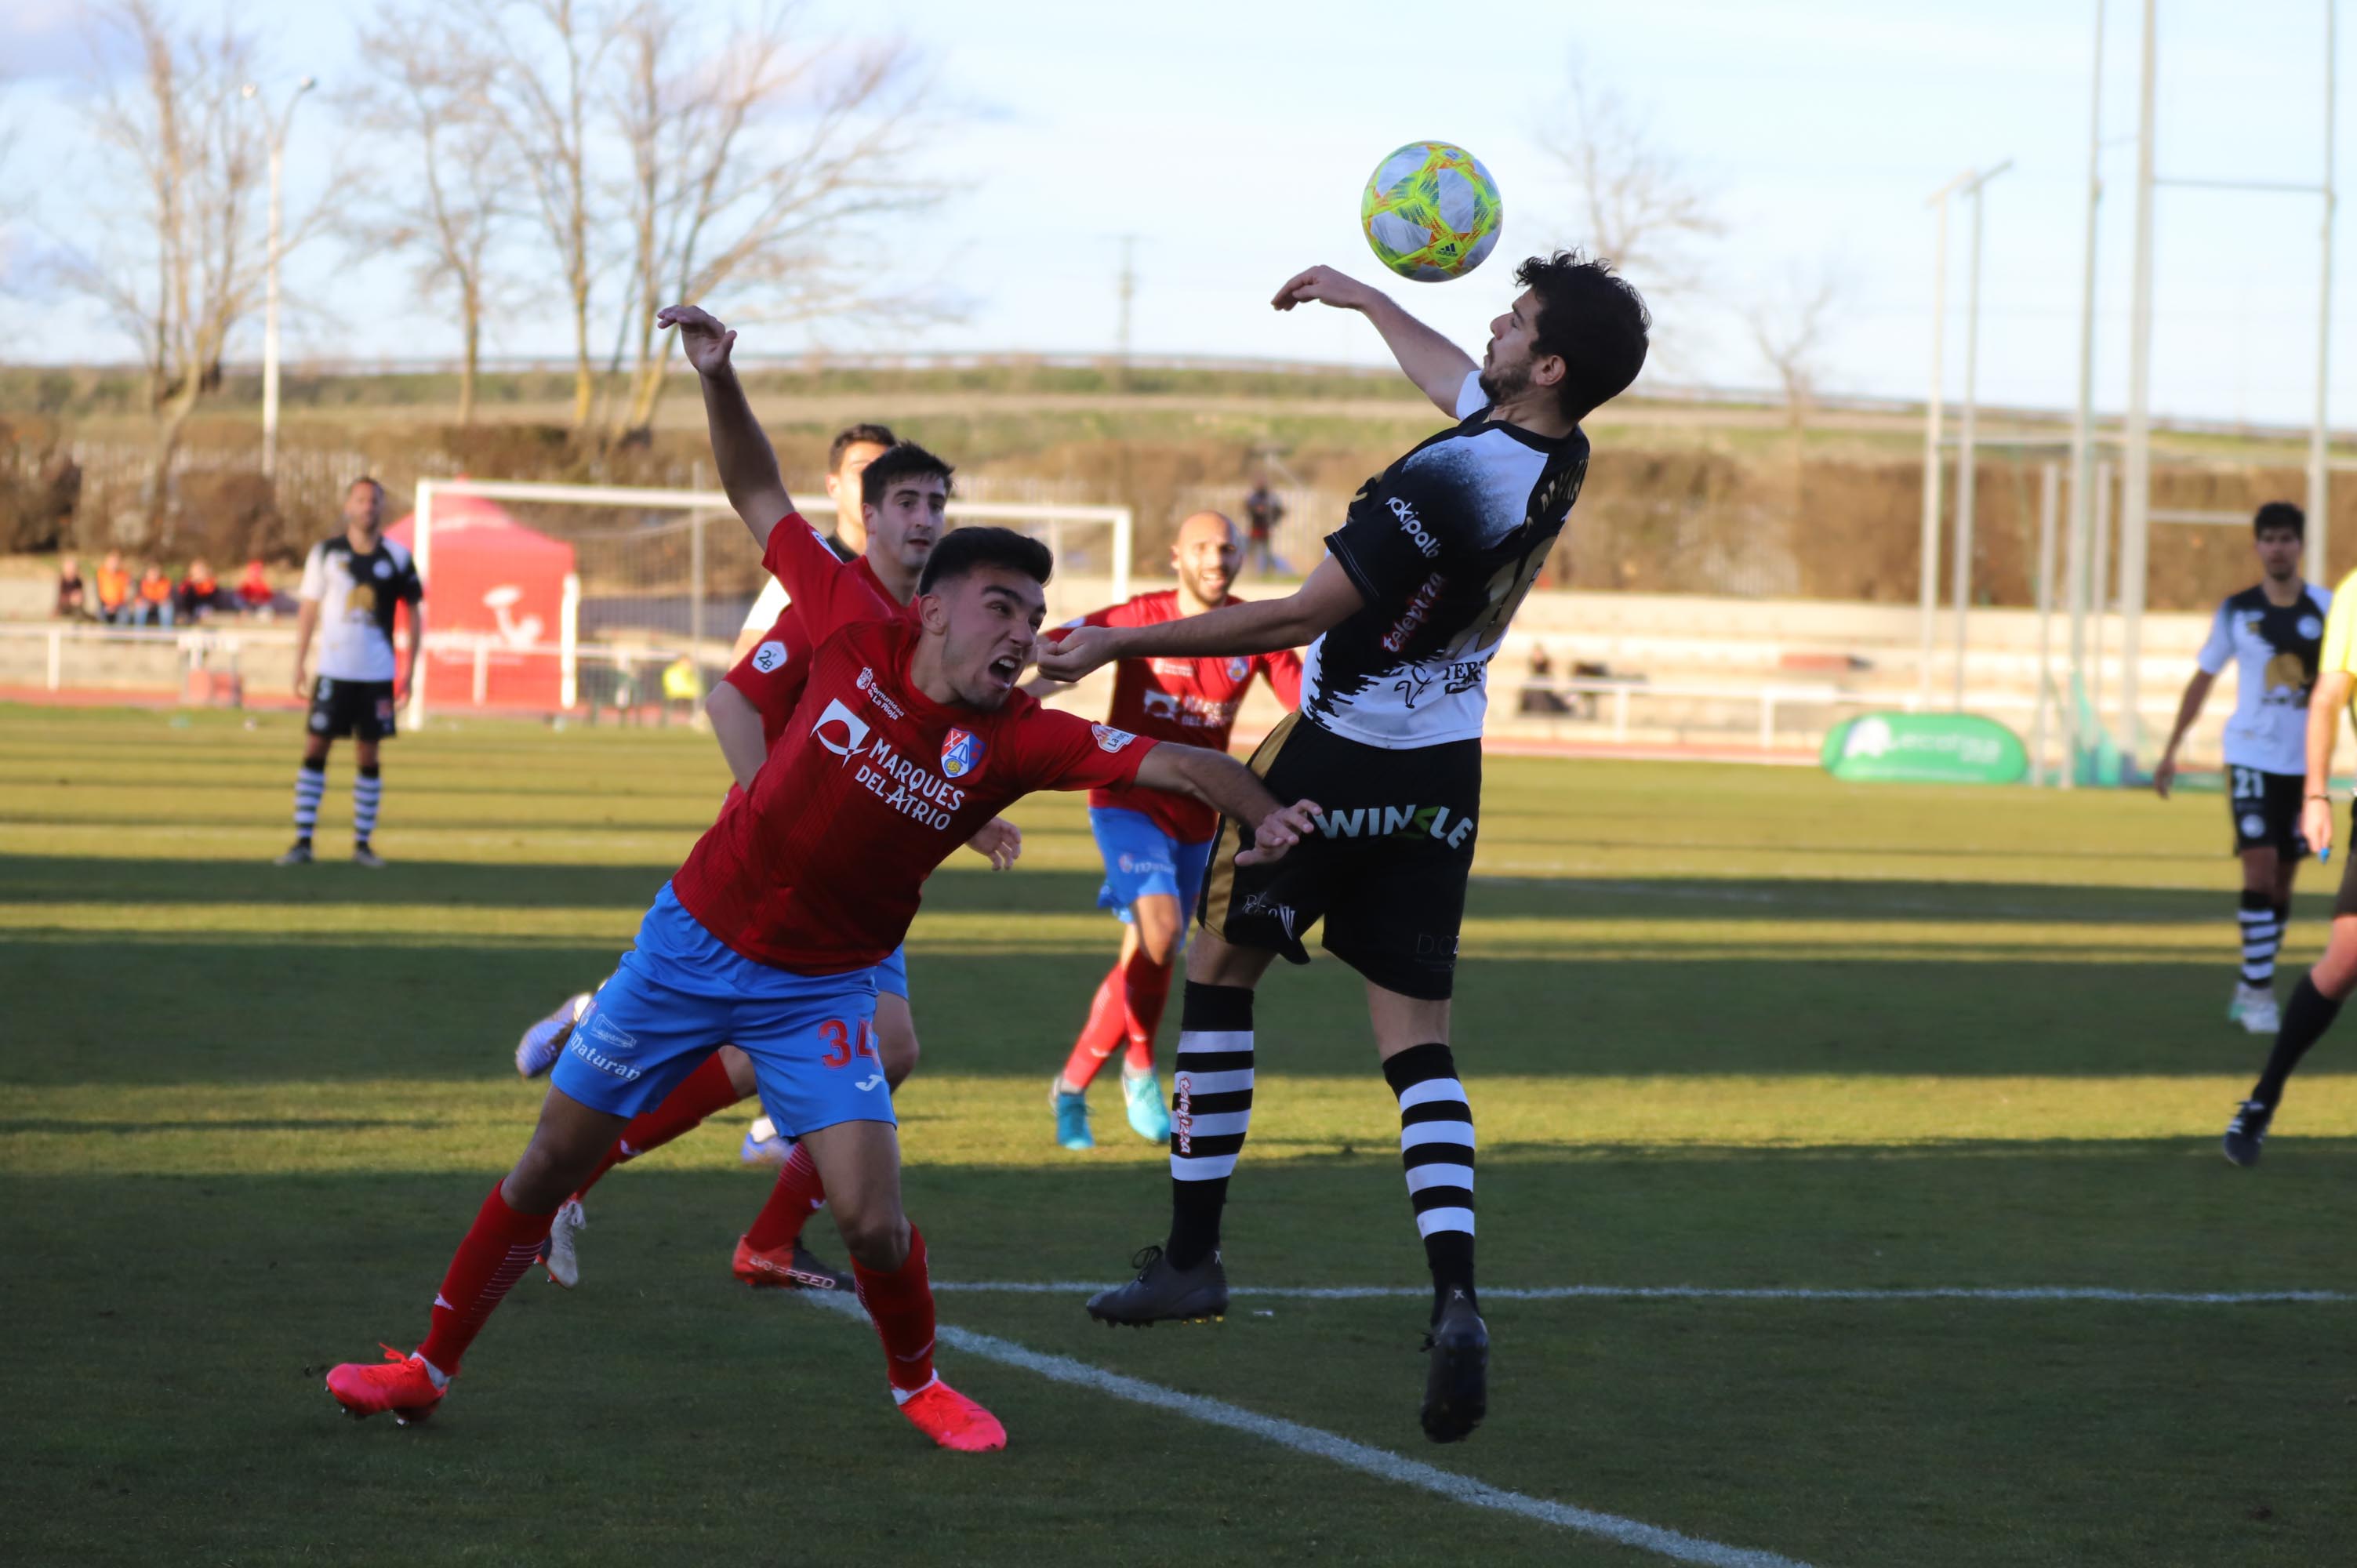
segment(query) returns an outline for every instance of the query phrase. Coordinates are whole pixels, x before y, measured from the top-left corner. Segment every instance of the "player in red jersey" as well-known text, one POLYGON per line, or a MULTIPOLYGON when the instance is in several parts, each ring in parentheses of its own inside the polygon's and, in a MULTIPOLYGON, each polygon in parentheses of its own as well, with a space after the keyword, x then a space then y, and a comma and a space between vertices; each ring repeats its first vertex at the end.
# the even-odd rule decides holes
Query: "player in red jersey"
MULTIPOLYGON (((1100 789, 1090 795, 1090 822, 1106 870, 1098 902, 1127 923, 1119 957, 1098 990, 1068 1061, 1050 1085, 1056 1139, 1067 1150, 1092 1148, 1085 1090, 1114 1051, 1125 1047, 1122 1086, 1129 1124, 1139 1136, 1158 1144, 1170 1134, 1169 1116, 1154 1069, 1154 1040, 1218 825, 1217 816, 1193 799, 1146 790, 1100 789)), ((1243 656, 1121 660, 1107 723, 1140 734, 1226 751, 1237 710, 1254 676, 1265 676, 1287 708, 1297 706, 1302 665, 1293 650, 1243 656)), ((1182 521, 1170 554, 1178 587, 1135 597, 1082 618, 1071 626, 1140 627, 1180 619, 1236 600, 1230 593, 1242 556, 1234 522, 1219 513, 1205 510, 1182 521)), ((1043 676, 1026 686, 1036 697, 1060 686, 1043 676)))
MULTIPOLYGON (((947 467, 919 447, 901 446, 861 461, 863 553, 849 560, 847 575, 869 592, 878 615, 895 612, 912 599, 924 564, 943 529, 951 479, 947 467)), ((739 788, 748 787, 789 720, 806 682, 813 640, 802 617, 790 605, 706 702, 716 739, 739 788)), ((683 1135, 717 1112, 754 1096, 758 1086, 751 1060, 728 1046, 684 1079, 662 1103, 631 1121, 583 1186, 556 1211, 544 1260, 550 1281, 569 1289, 579 1283, 579 1234, 587 1222, 583 1199, 608 1171, 683 1135)), ((823 1184, 810 1155, 797 1144, 785 1148, 771 1192, 750 1228, 737 1240, 731 1272, 748 1287, 846 1289, 849 1278, 819 1260, 802 1240, 803 1227, 824 1202, 823 1184)), ((905 952, 897 950, 877 968, 877 1035, 887 1086, 896 1090, 914 1069, 920 1053, 908 998, 905 952)), ((1020 832, 1002 819, 985 825, 968 845, 1005 870, 1020 853, 1020 832)), ((544 1021, 552 1026, 535 1058, 538 1072, 554 1065, 588 999, 587 993, 544 1021)))
POLYGON ((353 1417, 390 1411, 405 1424, 435 1411, 487 1317, 533 1261, 553 1215, 636 1110, 656 1102, 725 1041, 751 1057, 770 1113, 811 1148, 886 1358, 888 1382, 901 1413, 939 1445, 969 1451, 1004 1447, 1004 1428, 933 1372, 934 1312, 922 1237, 902 1212, 896 1122, 873 1039, 874 967, 902 942, 931 871, 985 822, 1030 790, 1137 784, 1195 793, 1254 833, 1246 864, 1277 860, 1302 839, 1315 803, 1281 806, 1243 766, 1223 754, 1147 739, 1042 708, 1015 687, 1034 650, 1052 562, 1040 543, 999 528, 958 530, 934 547, 910 612, 885 615, 796 511, 727 358, 735 337, 699 308, 670 306, 658 322, 681 328, 686 356, 702 379, 716 458, 732 502, 807 619, 815 641, 808 683, 790 725, 752 781, 700 841, 642 921, 636 946, 575 1028, 523 1156, 486 1197, 436 1293, 428 1336, 414 1353, 331 1369, 327 1389, 353 1417))

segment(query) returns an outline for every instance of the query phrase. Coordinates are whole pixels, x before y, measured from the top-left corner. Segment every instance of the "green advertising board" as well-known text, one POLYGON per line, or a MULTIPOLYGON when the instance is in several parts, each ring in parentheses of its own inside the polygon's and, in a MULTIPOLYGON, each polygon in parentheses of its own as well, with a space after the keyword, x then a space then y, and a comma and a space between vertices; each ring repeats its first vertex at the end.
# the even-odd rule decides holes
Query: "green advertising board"
POLYGON ((1998 784, 2020 782, 2027 775, 2028 760, 2024 744, 2011 730, 1992 719, 1965 714, 1913 714, 1894 712, 1863 714, 1841 723, 1828 736, 1822 753, 1823 766, 1836 778, 1848 781, 1998 784))

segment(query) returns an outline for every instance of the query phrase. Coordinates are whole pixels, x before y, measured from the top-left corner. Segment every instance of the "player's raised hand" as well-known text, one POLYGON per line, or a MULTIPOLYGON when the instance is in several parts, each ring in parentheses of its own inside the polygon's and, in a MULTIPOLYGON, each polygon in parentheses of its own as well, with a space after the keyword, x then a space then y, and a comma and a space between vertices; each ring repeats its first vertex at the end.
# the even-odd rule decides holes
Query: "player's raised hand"
POLYGON ((662 308, 655 317, 658 328, 679 328, 683 351, 692 367, 702 375, 715 375, 728 368, 730 350, 737 336, 703 308, 694 306, 680 305, 662 308))
POLYGON ((1331 267, 1314 266, 1290 278, 1277 292, 1271 304, 1278 311, 1289 311, 1301 303, 1320 302, 1343 309, 1361 309, 1374 295, 1374 290, 1331 267))
POLYGON ((2328 854, 2333 844, 2333 817, 2330 799, 2311 794, 2303 803, 2300 822, 2300 832, 2309 850, 2321 857, 2328 854))
POLYGON ((1316 831, 1316 819, 1322 811, 1312 800, 1301 800, 1289 806, 1283 806, 1265 816, 1255 830, 1254 845, 1238 854, 1235 864, 1242 865, 1266 864, 1280 860, 1305 836, 1316 831))
POLYGON ((1003 818, 994 818, 967 842, 967 847, 989 860, 995 872, 1008 869, 1019 859, 1023 836, 1016 825, 1003 818))
POLYGON ((1041 634, 1035 660, 1041 674, 1055 681, 1069 683, 1079 681, 1096 669, 1118 657, 1118 633, 1111 628, 1079 626, 1041 634))

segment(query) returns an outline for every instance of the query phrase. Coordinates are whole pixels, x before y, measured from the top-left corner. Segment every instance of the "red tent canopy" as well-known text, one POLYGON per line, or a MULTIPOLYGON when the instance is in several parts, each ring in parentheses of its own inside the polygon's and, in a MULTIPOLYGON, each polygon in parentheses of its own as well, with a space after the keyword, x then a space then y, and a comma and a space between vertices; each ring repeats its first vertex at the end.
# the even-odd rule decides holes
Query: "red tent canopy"
MULTIPOLYGON (((435 495, 427 559, 420 564, 428 578, 429 620, 436 644, 427 651, 425 677, 435 707, 489 706, 554 710, 562 705, 563 671, 560 653, 567 600, 565 584, 576 567, 574 547, 521 524, 494 501, 458 491, 435 495), (475 634, 455 644, 443 639, 445 633, 475 634)), ((388 529, 388 536, 416 551, 414 513, 388 529)))

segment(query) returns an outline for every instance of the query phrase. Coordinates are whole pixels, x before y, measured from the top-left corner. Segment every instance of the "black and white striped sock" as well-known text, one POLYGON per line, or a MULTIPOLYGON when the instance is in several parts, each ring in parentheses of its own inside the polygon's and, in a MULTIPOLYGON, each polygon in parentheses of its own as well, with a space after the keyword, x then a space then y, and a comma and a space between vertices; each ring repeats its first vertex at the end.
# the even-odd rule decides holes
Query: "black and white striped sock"
POLYGON ((294 821, 298 839, 307 843, 312 837, 325 788, 326 777, 324 763, 316 765, 307 762, 299 766, 296 789, 294 821))
POLYGON ((1227 1185, 1246 1135, 1253 1098, 1254 1076, 1253 991, 1249 988, 1210 985, 1189 981, 1183 993, 1181 1028, 1174 1061, 1169 1164, 1172 1181, 1173 1219, 1166 1252, 1174 1268, 1189 1269, 1217 1250, 1227 1185))
POLYGON ((1473 1298, 1475 1133, 1469 1101, 1457 1075, 1450 1047, 1437 1042, 1415 1046, 1386 1059, 1383 1072, 1399 1102, 1403 1165, 1419 1233, 1425 1245, 1435 1287, 1435 1318, 1452 1287, 1473 1298))
POLYGON ((2276 958, 2283 932, 2283 918, 2266 894, 2245 890, 2240 896, 2238 917, 2242 953, 2242 980, 2244 986, 2272 988, 2276 958))
POLYGON ((379 766, 368 765, 359 768, 353 786, 353 832, 356 843, 366 844, 371 840, 377 820, 382 796, 382 782, 379 766))

